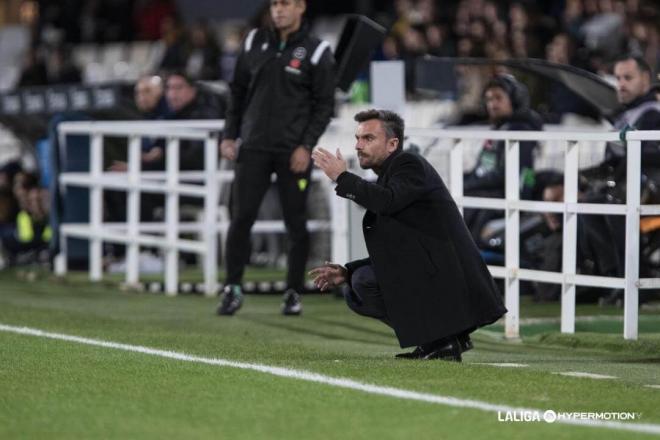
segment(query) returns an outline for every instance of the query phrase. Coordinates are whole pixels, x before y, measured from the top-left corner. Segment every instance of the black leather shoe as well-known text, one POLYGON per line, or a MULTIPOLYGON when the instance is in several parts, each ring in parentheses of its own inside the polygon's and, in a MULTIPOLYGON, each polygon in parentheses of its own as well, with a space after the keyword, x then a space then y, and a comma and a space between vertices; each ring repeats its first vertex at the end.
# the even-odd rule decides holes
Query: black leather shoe
POLYGON ((447 346, 451 342, 456 343, 459 349, 459 355, 458 357, 462 359, 461 354, 472 349, 473 348, 473 344, 468 334, 461 334, 460 336, 446 340, 425 348, 421 346, 416 347, 412 352, 408 352, 396 354, 394 358, 403 359, 435 359, 436 357, 429 358, 427 357, 433 353, 437 356, 439 355, 438 351, 447 346))
POLYGON ((426 354, 422 347, 418 346, 412 352, 408 352, 400 353, 395 355, 395 358, 404 359, 420 359, 426 354))
POLYGON ((443 345, 440 345, 435 348, 428 351, 421 359, 428 360, 438 359, 443 360, 451 361, 460 362, 462 361, 461 350, 461 345, 458 338, 451 338, 448 342, 443 345))

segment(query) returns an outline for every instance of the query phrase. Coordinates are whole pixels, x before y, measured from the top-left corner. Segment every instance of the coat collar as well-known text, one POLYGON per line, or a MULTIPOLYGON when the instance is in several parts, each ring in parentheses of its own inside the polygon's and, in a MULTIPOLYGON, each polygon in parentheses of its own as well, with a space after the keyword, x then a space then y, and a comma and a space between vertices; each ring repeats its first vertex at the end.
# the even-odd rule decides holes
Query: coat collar
POLYGON ((381 165, 377 168, 374 167, 374 172, 380 177, 387 173, 388 170, 391 165, 391 164, 395 157, 399 155, 402 151, 401 149, 397 149, 386 158, 381 165))

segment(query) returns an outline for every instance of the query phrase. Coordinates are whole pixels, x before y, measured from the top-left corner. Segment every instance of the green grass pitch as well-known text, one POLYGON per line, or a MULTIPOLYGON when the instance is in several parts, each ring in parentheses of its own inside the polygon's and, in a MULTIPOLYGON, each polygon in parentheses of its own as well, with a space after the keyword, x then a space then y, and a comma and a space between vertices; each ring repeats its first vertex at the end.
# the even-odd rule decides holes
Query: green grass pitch
MULTIPOLYGON (((219 317, 214 314, 217 299, 194 296, 167 297, 148 293, 122 292, 112 283, 91 284, 75 276, 60 281, 42 273, 33 283, 17 278, 15 271, 0 274, 0 324, 173 351, 205 357, 294 369, 386 387, 501 405, 559 411, 620 412, 642 413, 640 423, 660 426, 660 317, 657 308, 644 311, 640 318, 640 338, 638 342, 622 341, 621 309, 577 305, 578 314, 597 318, 578 318, 576 336, 558 334, 559 305, 534 305, 523 299, 521 312, 523 341, 504 341, 501 322, 474 334, 475 349, 465 354, 463 364, 394 360, 393 355, 400 351, 391 330, 381 323, 352 314, 342 302, 330 295, 306 295, 302 317, 284 317, 279 314, 279 295, 248 295, 243 309, 235 317, 219 317), (611 380, 563 376, 566 371, 612 376, 611 380), (525 367, 492 366, 496 363, 520 364, 525 367)), ((614 429, 539 422, 500 422, 496 412, 397 398, 236 368, 188 362, 143 354, 0 331, 0 439, 28 438, 61 439, 86 438, 333 439, 537 439, 611 439, 652 438, 649 434, 614 429)))

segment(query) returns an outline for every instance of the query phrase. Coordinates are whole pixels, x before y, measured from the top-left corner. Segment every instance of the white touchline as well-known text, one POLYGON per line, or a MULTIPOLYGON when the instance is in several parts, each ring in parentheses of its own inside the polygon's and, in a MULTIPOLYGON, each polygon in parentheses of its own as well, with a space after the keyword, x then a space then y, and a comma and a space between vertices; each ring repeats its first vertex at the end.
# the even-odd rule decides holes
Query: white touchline
POLYGON ((509 368, 524 368, 529 366, 528 364, 514 363, 470 363, 473 365, 482 365, 498 367, 509 368))
POLYGON ((552 374, 556 374, 571 377, 585 378, 600 379, 615 379, 618 377, 607 375, 597 374, 585 372, 568 371, 570 372, 557 372, 552 374))
MULTIPOLYGON (((238 362, 222 359, 201 357, 178 352, 87 338, 71 335, 43 331, 38 329, 0 324, 0 331, 24 335, 34 336, 88 345, 145 354, 183 361, 256 371, 277 376, 324 384, 379 395, 456 407, 480 410, 490 412, 524 412, 537 411, 542 414, 545 410, 509 406, 485 402, 424 393, 408 390, 365 383, 345 378, 337 378, 307 371, 257 364, 238 362)), ((556 419, 557 423, 595 427, 655 434, 660 434, 660 425, 584 419, 569 419, 556 419)))

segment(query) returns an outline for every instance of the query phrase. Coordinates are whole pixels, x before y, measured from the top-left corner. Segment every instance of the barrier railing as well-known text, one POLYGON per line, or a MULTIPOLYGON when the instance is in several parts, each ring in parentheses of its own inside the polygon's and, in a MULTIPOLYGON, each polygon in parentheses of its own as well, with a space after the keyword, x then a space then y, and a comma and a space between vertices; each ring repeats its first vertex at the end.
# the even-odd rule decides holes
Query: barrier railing
MULTIPOLYGON (((660 205, 640 205, 641 140, 660 140, 660 131, 627 131, 627 192, 626 205, 578 203, 578 150, 582 143, 620 141, 618 132, 554 132, 417 129, 407 129, 408 136, 442 139, 449 152, 448 186, 459 207, 504 210, 506 220, 505 266, 488 266, 494 277, 504 279, 506 308, 505 333, 506 338, 519 338, 519 282, 525 280, 561 284, 561 332, 575 332, 576 285, 624 289, 624 339, 637 339, 638 333, 639 289, 660 288, 660 278, 639 279, 639 239, 640 215, 660 215, 660 205), (625 215, 626 221, 625 276, 621 278, 581 275, 576 272, 577 214, 625 215), (544 202, 520 200, 519 195, 519 141, 563 143, 564 169, 564 202, 544 202), (561 273, 520 268, 519 239, 521 211, 563 213, 563 254, 561 273), (482 141, 488 139, 505 141, 506 169, 505 199, 463 197, 463 169, 464 141, 482 141)), ((102 279, 102 241, 127 244, 126 283, 138 283, 138 258, 140 246, 154 246, 165 250, 165 289, 168 294, 176 294, 178 277, 178 251, 195 252, 203 257, 204 285, 207 296, 217 292, 217 232, 226 233, 228 218, 218 219, 218 197, 220 185, 232 179, 232 171, 218 171, 217 133, 222 127, 222 121, 162 122, 72 122, 59 125, 60 141, 64 145, 68 134, 85 134, 91 137, 90 173, 63 173, 60 177, 61 186, 74 185, 90 188, 90 224, 65 224, 61 226, 62 253, 56 260, 56 273, 66 273, 66 237, 78 237, 90 240, 90 280, 102 279), (129 139, 128 170, 125 176, 103 171, 103 140, 104 136, 123 136, 129 139), (166 138, 166 172, 140 172, 140 140, 143 136, 166 138), (127 223, 121 224, 102 223, 102 192, 104 188, 127 190, 127 223), (178 161, 180 139, 204 141, 205 165, 203 172, 180 172, 178 161), (139 224, 140 191, 166 194, 165 223, 139 224), (181 195, 203 198, 203 223, 179 222, 179 199, 181 195), (180 232, 202 231, 203 240, 179 239, 180 232), (146 233, 165 232, 164 238, 146 233)), ((348 241, 351 237, 347 220, 349 201, 331 196, 331 221, 310 221, 309 230, 329 230, 333 231, 332 252, 334 261, 343 262, 349 258, 348 241)), ((284 231, 282 222, 256 222, 254 232, 284 231)), ((328 130, 335 136, 342 136, 344 145, 351 145, 352 133, 334 123, 328 130)), ((327 182, 316 170, 313 176, 327 182)), ((345 147, 342 152, 350 154, 353 148, 345 147)))
POLYGON ((575 314, 576 286, 586 286, 624 289, 624 339, 638 339, 638 321, 639 289, 660 288, 660 278, 639 279, 639 249, 640 215, 660 215, 660 205, 640 206, 641 140, 660 140, 660 131, 628 131, 625 136, 627 144, 627 171, 626 204, 600 204, 578 203, 578 148, 582 142, 615 142, 621 140, 618 132, 565 132, 477 131, 422 129, 410 129, 408 135, 452 140, 449 157, 450 167, 449 188, 458 205, 462 207, 505 210, 506 227, 505 262, 504 267, 488 266, 493 276, 504 279, 505 291, 505 304, 508 310, 505 320, 505 336, 509 338, 519 338, 519 281, 525 280, 561 284, 561 332, 575 333, 575 314), (577 214, 625 215, 625 274, 623 278, 581 275, 576 273, 577 214), (519 141, 560 142, 564 144, 564 202, 521 201, 519 197, 519 141), (562 273, 525 269, 519 267, 519 224, 521 211, 563 213, 562 273), (487 140, 500 140, 506 142, 505 153, 505 199, 495 199, 463 196, 463 140, 487 140))
POLYGON ((102 242, 126 244, 126 284, 135 285, 139 279, 139 246, 150 246, 163 249, 165 254, 165 289, 168 294, 176 294, 178 281, 178 254, 181 250, 204 256, 204 289, 209 294, 215 293, 217 286, 217 264, 216 251, 217 245, 218 187, 216 180, 218 161, 217 131, 222 129, 222 125, 204 128, 187 128, 182 125, 132 122, 71 122, 59 124, 60 145, 65 146, 67 135, 90 135, 90 173, 64 173, 60 175, 60 185, 81 186, 90 188, 90 199, 89 224, 62 224, 60 230, 60 244, 63 251, 55 261, 56 274, 66 273, 66 238, 71 237, 89 239, 90 267, 90 280, 97 281, 102 279, 102 242), (139 222, 141 191, 165 194, 165 237, 159 237, 140 233, 139 222), (204 181, 202 185, 181 183, 179 173, 179 152, 181 139, 204 142, 204 181), (204 199, 203 242, 179 238, 179 196, 186 196, 204 199), (166 139, 166 169, 164 181, 149 177, 149 172, 141 173, 141 138, 148 137, 166 139), (125 231, 104 226, 102 219, 103 207, 103 191, 107 189, 125 190, 127 194, 127 218, 125 231), (127 173, 110 173, 103 170, 103 156, 104 140, 105 136, 128 137, 128 150, 127 173))
MULTIPOLYGON (((59 184, 64 190, 68 185, 90 188, 89 223, 68 223, 60 225, 60 253, 55 259, 55 272, 60 276, 67 272, 67 237, 89 239, 89 280, 98 281, 103 278, 103 242, 126 244, 126 266, 125 283, 130 286, 139 283, 139 248, 145 246, 163 249, 165 256, 164 274, 166 295, 176 295, 178 290, 179 268, 179 252, 188 252, 198 254, 203 260, 204 291, 207 296, 216 295, 218 290, 218 234, 225 236, 230 223, 225 207, 219 206, 219 196, 222 186, 233 179, 233 171, 219 169, 217 133, 225 126, 223 120, 198 120, 194 121, 124 121, 102 122, 66 122, 58 126, 59 143, 65 148, 68 135, 86 135, 90 137, 90 172, 67 172, 59 175, 59 184), (103 169, 104 138, 109 136, 128 138, 127 172, 108 172, 103 169), (166 139, 165 149, 166 171, 142 171, 140 154, 142 137, 166 139), (103 193, 104 189, 125 191, 127 195, 126 223, 103 223, 103 193), (196 140, 204 143, 204 171, 179 171, 180 140, 196 140), (139 223, 141 192, 165 194, 165 222, 139 223), (202 222, 182 222, 179 217, 181 196, 203 199, 202 222), (202 239, 180 239, 181 233, 199 233, 202 239)), ((283 232, 283 221, 256 221, 253 232, 283 232)), ((330 222, 314 220, 307 223, 309 231, 330 230, 330 222)), ((318 180, 320 173, 315 171, 311 177, 318 180)))

